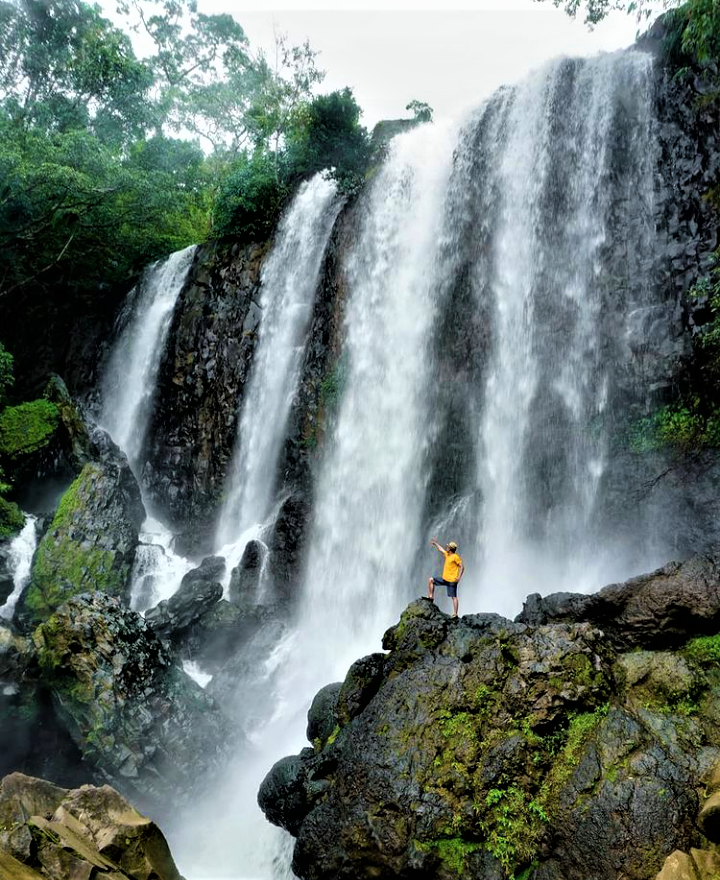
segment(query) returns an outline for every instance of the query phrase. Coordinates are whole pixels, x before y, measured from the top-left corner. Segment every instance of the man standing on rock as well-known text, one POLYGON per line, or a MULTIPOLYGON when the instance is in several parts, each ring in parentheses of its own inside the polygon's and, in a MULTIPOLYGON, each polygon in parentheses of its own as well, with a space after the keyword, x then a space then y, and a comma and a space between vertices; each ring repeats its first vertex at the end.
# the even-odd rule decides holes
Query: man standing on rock
POLYGON ((457 551, 457 544, 453 541, 449 542, 444 549, 435 539, 431 539, 431 544, 445 557, 442 578, 430 577, 428 584, 428 599, 434 602, 434 590, 436 585, 447 586, 447 594, 451 599, 453 611, 452 618, 458 618, 458 608, 457 587, 464 572, 464 565, 457 551))

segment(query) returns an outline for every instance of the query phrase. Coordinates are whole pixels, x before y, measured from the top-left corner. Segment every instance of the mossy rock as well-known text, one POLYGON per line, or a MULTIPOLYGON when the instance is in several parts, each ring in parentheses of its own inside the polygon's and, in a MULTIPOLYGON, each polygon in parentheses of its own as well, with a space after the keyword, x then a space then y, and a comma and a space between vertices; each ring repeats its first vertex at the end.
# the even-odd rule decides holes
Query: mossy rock
POLYGON ((15 537, 22 529, 25 522, 25 518, 19 507, 14 503, 0 497, 0 539, 5 539, 15 537))
POLYGON ((58 408, 52 402, 45 399, 39 399, 15 406, 5 408, 0 415, 0 454, 12 461, 35 452, 48 445, 55 435, 60 423, 60 414, 58 408))
POLYGON ((63 495, 50 527, 41 541, 33 561, 30 585, 21 598, 18 612, 20 621, 28 626, 34 626, 46 619, 64 602, 73 596, 85 592, 100 591, 124 600, 128 599, 129 581, 140 528, 145 514, 137 484, 125 461, 118 464, 88 464, 63 495))

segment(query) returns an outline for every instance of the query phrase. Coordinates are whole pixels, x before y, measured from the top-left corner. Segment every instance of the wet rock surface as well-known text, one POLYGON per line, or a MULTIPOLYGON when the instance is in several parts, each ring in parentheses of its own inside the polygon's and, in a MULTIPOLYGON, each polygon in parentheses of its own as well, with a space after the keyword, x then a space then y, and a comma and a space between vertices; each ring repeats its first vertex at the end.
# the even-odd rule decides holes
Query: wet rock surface
POLYGON ((220 254, 209 249, 200 250, 189 279, 178 299, 158 380, 154 412, 148 433, 149 440, 144 459, 142 482, 150 500, 167 514, 180 538, 176 549, 191 554, 202 553, 212 542, 215 517, 219 509, 226 474, 231 458, 243 393, 256 340, 259 317, 260 272, 267 245, 250 245, 220 254))
POLYGON ((656 571, 621 584, 613 584, 592 595, 557 593, 541 598, 537 593, 528 597, 516 622, 535 626, 560 621, 575 623, 588 622, 601 628, 617 649, 624 650, 639 647, 653 648, 670 647, 683 643, 690 637, 704 633, 713 633, 720 629, 720 560, 717 555, 695 557, 683 563, 672 562, 656 571))
POLYGON ((63 496, 50 526, 40 542, 32 564, 30 584, 21 596, 15 616, 21 625, 29 628, 44 620, 68 598, 84 591, 100 590, 128 602, 129 582, 140 528, 145 516, 139 488, 125 457, 110 450, 105 460, 86 464, 80 474, 63 496))
POLYGON ((40 779, 13 772, 0 781, 0 876, 7 880, 85 880, 105 878, 117 880, 182 880, 162 832, 151 820, 143 816, 111 787, 86 785, 74 790, 67 790, 40 779))
POLYGON ((178 589, 170 599, 161 601, 158 605, 146 612, 145 617, 146 624, 161 639, 171 638, 176 639, 190 626, 205 616, 222 597, 223 587, 219 580, 225 572, 225 560, 221 557, 206 557, 198 568, 189 572, 184 576, 178 589))
MULTIPOLYGON (((662 880, 682 876, 668 873, 665 860, 677 851, 693 864, 714 865, 719 810, 713 785, 720 756, 720 668, 713 654, 714 637, 687 640, 691 633, 669 625, 676 650, 635 650, 637 635, 650 632, 642 612, 628 613, 606 633, 597 619, 507 620, 496 615, 470 615, 454 621, 423 599, 412 602, 382 642, 387 652, 356 661, 342 684, 327 685, 315 698, 308 714, 308 737, 314 746, 278 762, 264 780, 257 799, 269 819, 297 836, 292 868, 299 878, 385 878, 520 877, 536 880, 644 880, 664 871, 662 880)), ((691 585, 697 609, 713 609, 720 580, 702 559, 607 589, 634 598, 653 596, 653 621, 674 621, 677 597, 667 584, 681 572, 691 585)), ((565 604, 597 597, 561 597, 565 604)))
POLYGON ((188 802, 199 788, 212 785, 213 776, 233 741, 233 733, 216 703, 174 663, 170 649, 155 636, 139 615, 121 606, 117 600, 101 593, 75 596, 34 632, 33 639, 44 684, 51 690, 58 716, 89 765, 145 809, 151 807, 163 816, 175 805, 188 802))

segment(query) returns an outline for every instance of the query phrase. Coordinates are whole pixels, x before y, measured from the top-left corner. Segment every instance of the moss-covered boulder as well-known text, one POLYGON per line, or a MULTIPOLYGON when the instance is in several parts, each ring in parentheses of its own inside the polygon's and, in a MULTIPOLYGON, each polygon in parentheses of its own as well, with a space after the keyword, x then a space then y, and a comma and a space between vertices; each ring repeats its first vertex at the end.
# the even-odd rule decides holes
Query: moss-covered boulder
POLYGON ((37 628, 33 636, 43 683, 52 690, 57 712, 87 762, 140 806, 166 812, 170 806, 190 800, 198 789, 211 784, 214 773, 232 739, 229 726, 216 703, 174 663, 170 650, 154 636, 140 615, 124 607, 114 598, 98 592, 74 597, 37 628))
MULTIPOLYGON (((720 758, 720 636, 694 640, 675 651, 617 653, 604 631, 589 623, 556 622, 531 626, 492 615, 470 615, 454 621, 426 600, 416 600, 384 636, 385 655, 376 654, 354 664, 331 705, 336 727, 329 737, 314 736, 313 747, 276 764, 262 784, 258 799, 268 818, 297 836, 292 869, 302 880, 374 880, 476 877, 485 880, 648 880, 659 873, 671 852, 711 852, 714 845, 698 828, 698 799, 720 758)), ((672 615, 661 592, 655 610, 659 617, 672 615)), ((315 731, 322 694, 311 710, 309 730, 315 731)), ((708 802, 706 826, 713 830, 713 802, 708 802)))
POLYGON ((0 875, 5 880, 29 880, 34 877, 49 880, 79 880, 93 877, 117 880, 181 880, 163 834, 155 824, 136 810, 110 786, 95 787, 88 785, 70 791, 35 778, 15 773, 4 778, 0 784, 0 875))
POLYGON ((98 590, 127 602, 130 575, 138 540, 139 530, 145 516, 138 485, 125 459, 87 464, 63 496, 50 526, 39 545, 32 566, 30 583, 18 605, 17 618, 21 625, 32 627, 45 620, 66 600, 79 593, 98 590))
POLYGON ((24 456, 29 455, 47 446, 55 435, 60 423, 60 415, 58 409, 51 401, 41 398, 4 409, 0 415, 0 454, 5 460, 15 461, 24 456))

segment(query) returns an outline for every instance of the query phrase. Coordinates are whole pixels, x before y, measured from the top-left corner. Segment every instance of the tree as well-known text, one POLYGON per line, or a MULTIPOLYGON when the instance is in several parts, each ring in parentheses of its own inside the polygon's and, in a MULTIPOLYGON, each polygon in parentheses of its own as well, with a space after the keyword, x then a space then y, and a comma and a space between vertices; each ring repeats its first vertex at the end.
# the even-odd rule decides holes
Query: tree
MULTIPOLYGON (((720 2, 716 0, 688 0, 682 4, 679 0, 664 0, 665 8, 673 8, 673 16, 681 23, 682 31, 681 44, 683 52, 692 59, 702 62, 720 58, 720 2)), ((653 11, 651 0, 551 0, 556 7, 563 7, 568 15, 574 17, 582 7, 585 11, 585 22, 590 25, 597 24, 612 11, 621 10, 638 15, 638 20, 649 18, 653 11)))
POLYGON ((0 0, 0 106, 9 120, 26 130, 33 125, 47 133, 88 128, 104 140, 116 143, 141 134, 148 121, 147 94, 152 82, 152 71, 136 59, 129 38, 99 14, 98 8, 77 0, 0 0))
POLYGON ((432 122, 434 109, 428 104, 414 99, 407 104, 405 109, 411 111, 415 120, 418 122, 432 122))
POLYGON ((292 163, 299 175, 307 176, 329 168, 342 189, 351 190, 361 181, 370 156, 370 139, 367 131, 360 123, 361 110, 350 88, 317 97, 308 104, 302 117, 302 124, 290 140, 290 154, 292 163))

